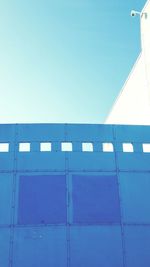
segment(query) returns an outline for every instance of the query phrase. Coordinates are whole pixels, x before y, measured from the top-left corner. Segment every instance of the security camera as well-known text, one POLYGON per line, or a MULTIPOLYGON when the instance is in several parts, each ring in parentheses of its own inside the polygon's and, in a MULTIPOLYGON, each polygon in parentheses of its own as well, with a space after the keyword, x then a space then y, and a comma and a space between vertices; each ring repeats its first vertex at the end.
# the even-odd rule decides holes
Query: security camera
POLYGON ((133 17, 137 15, 141 15, 141 13, 137 11, 133 10, 131 12, 131 16, 133 17))

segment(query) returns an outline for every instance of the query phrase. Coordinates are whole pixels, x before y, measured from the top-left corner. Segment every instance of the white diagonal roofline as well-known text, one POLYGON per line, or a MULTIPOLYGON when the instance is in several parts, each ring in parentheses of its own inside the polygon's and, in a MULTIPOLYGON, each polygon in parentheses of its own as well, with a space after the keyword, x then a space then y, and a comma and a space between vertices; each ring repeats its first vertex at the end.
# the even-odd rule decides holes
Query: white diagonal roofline
POLYGON ((129 74, 123 85, 122 89, 121 90, 114 103, 113 104, 113 105, 110 110, 106 118, 106 120, 107 120, 113 109, 116 104, 120 98, 125 88, 128 81, 132 75, 132 74, 134 71, 141 57, 142 53, 142 50, 139 55, 136 60, 136 61, 133 66, 130 73, 129 74))
POLYGON ((150 2, 150 0, 148 0, 145 4, 142 10, 143 13, 150 2))

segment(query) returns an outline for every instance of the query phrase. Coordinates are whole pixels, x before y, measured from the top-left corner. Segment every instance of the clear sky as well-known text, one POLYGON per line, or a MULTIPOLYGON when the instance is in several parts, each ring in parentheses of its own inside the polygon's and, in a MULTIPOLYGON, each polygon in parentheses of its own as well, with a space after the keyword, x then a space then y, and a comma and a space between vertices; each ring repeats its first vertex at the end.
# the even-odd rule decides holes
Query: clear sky
POLYGON ((35 122, 88 123, 103 123, 110 110, 113 103, 125 81, 140 51, 140 38, 139 17, 131 18, 130 13, 131 9, 141 10, 146 2, 145 0, 36 0, 1 0, 0 5, 0 115, 0 123, 30 123, 35 122))

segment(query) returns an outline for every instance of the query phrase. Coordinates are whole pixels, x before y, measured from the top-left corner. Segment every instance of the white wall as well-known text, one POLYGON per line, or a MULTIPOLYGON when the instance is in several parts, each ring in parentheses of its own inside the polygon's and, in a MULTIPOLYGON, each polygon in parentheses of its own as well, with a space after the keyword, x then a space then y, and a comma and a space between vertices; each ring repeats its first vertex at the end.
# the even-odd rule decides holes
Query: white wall
POLYGON ((111 111, 106 120, 105 124, 129 124, 150 125, 150 0, 148 0, 142 12, 148 15, 143 14, 141 18, 141 33, 142 51, 137 60, 127 80, 124 85, 122 90, 113 106, 111 111))

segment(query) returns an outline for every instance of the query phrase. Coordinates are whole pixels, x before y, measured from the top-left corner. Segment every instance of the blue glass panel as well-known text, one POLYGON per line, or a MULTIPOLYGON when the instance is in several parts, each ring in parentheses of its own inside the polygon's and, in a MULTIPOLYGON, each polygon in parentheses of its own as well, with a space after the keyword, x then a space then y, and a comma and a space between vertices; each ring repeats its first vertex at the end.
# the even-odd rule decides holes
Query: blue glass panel
POLYGON ((87 226, 85 227, 72 227, 71 232, 71 242, 70 249, 71 267, 123 267, 123 259, 121 235, 121 230, 119 226, 87 226))
POLYGON ((34 176, 20 176, 19 191, 19 203, 18 220, 19 224, 36 224, 45 223, 43 224, 50 223, 66 223, 66 181, 65 176, 61 175, 36 175, 34 176))
POLYGON ((150 226, 129 226, 125 227, 125 237, 126 253, 126 257, 127 267, 134 267, 132 266, 141 267, 149 267, 150 265, 150 226))
POLYGON ((73 178, 73 221, 77 223, 109 223, 107 222, 116 223, 120 223, 120 213, 119 196, 117 180, 117 176, 90 176, 74 175, 73 178))

